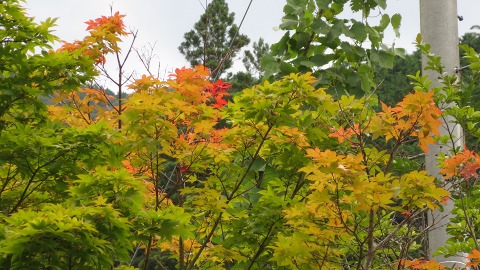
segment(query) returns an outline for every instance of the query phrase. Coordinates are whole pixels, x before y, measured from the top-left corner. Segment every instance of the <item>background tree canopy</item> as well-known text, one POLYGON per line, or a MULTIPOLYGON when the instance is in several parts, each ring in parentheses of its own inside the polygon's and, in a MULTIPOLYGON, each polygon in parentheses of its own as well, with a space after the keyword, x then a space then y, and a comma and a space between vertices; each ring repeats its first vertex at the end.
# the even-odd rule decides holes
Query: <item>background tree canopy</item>
POLYGON ((190 63, 192 67, 201 64, 209 68, 212 72, 212 76, 218 78, 227 70, 232 66, 235 55, 245 46, 249 43, 250 39, 245 35, 238 33, 238 27, 234 22, 234 13, 229 13, 229 9, 227 3, 223 0, 212 0, 206 7, 205 12, 194 26, 194 29, 184 34, 185 41, 179 46, 179 50, 190 63))

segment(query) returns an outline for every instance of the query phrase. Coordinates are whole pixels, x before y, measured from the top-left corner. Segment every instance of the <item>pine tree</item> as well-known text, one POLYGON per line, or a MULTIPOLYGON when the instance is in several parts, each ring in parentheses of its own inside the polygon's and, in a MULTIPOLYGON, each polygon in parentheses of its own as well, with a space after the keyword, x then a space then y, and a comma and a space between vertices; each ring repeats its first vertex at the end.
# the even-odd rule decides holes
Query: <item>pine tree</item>
POLYGON ((234 22, 235 15, 233 12, 229 13, 228 4, 223 0, 213 0, 206 8, 205 12, 194 26, 192 30, 184 34, 184 40, 181 44, 178 49, 182 53, 192 66, 202 64, 210 69, 212 73, 212 77, 219 77, 222 73, 233 65, 232 59, 241 49, 249 43, 249 38, 245 35, 238 33, 238 27, 234 22))
POLYGON ((247 72, 252 74, 259 78, 263 76, 263 69, 261 66, 261 61, 264 56, 269 53, 270 49, 270 45, 265 42, 263 38, 259 38, 258 42, 253 42, 253 51, 247 50, 245 51, 243 60, 242 60, 247 71, 247 72))
POLYGON ((261 65, 261 62, 264 56, 269 53, 270 49, 270 45, 265 42, 263 38, 260 38, 257 42, 253 42, 252 46, 254 50, 245 50, 244 54, 244 58, 242 60, 246 71, 241 71, 234 73, 229 72, 226 76, 226 80, 231 84, 231 87, 228 92, 232 95, 246 88, 252 87, 254 85, 260 83, 263 78, 263 73, 264 71, 261 65))

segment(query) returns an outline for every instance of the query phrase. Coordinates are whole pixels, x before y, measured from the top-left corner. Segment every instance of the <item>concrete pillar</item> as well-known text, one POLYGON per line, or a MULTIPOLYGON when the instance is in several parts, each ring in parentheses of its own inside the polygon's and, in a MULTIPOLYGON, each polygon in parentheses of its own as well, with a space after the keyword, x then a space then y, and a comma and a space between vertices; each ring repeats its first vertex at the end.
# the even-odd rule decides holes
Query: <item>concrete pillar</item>
MULTIPOLYGON (((454 74, 454 69, 460 65, 459 61, 458 34, 457 0, 420 0, 420 14, 421 32, 424 42, 431 45, 431 52, 442 57, 442 64, 445 68, 444 72, 450 74, 454 74)), ((441 256, 432 257, 433 253, 441 246, 445 245, 446 241, 449 237, 446 231, 446 227, 449 221, 452 216, 450 212, 453 208, 453 203, 450 199, 443 212, 435 211, 428 214, 428 221, 429 225, 433 225, 435 229, 430 232, 428 236, 429 251, 428 251, 430 259, 434 259, 445 264, 450 267, 454 265, 459 266, 464 266, 465 258, 461 254, 458 256, 445 258, 441 256)), ((437 163, 437 157, 440 152, 449 153, 452 147, 464 146, 463 132, 460 126, 454 124, 452 118, 447 118, 441 130, 441 135, 446 135, 453 134, 454 138, 454 142, 446 145, 430 145, 428 153, 426 157, 426 169, 428 173, 442 180, 437 163)), ((438 80, 439 74, 430 70, 423 70, 423 74, 429 76, 429 79, 433 81, 432 87, 441 85, 438 80)), ((422 56, 422 67, 426 66, 427 60, 425 56, 422 56)), ((449 104, 444 104, 443 107, 449 106, 449 104)))

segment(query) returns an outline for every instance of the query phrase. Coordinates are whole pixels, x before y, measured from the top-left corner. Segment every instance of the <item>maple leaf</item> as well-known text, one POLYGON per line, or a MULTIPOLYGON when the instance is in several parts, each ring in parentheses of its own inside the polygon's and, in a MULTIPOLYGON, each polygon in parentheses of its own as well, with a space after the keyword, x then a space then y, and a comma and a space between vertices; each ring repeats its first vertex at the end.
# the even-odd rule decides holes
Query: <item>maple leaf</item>
POLYGON ((125 167, 125 168, 128 172, 135 173, 135 169, 128 160, 123 160, 122 163, 125 167))
POLYGON ((337 138, 338 142, 341 143, 345 141, 345 140, 349 141, 353 135, 358 134, 359 134, 359 124, 355 123, 357 124, 354 124, 353 128, 350 127, 345 130, 343 127, 344 126, 341 126, 337 129, 336 130, 332 128, 330 129, 334 132, 328 135, 328 136, 333 138, 337 138))
POLYGON ((150 91, 159 89, 158 88, 158 86, 162 85, 162 82, 159 80, 150 75, 142 75, 141 78, 137 79, 131 84, 127 87, 137 92, 150 91))
POLYGON ((480 264, 480 251, 473 249, 471 254, 468 255, 468 259, 471 261, 467 263, 466 266, 469 267, 477 268, 480 264))
POLYGON ((480 157, 473 151, 466 149, 458 154, 447 159, 443 162, 442 167, 440 173, 444 174, 445 179, 449 179, 455 176, 462 177, 467 180, 471 178, 475 178, 479 176, 477 171, 480 169, 480 157))
POLYGON ((183 173, 188 172, 189 170, 189 166, 182 164, 180 164, 179 169, 180 167, 180 172, 183 173))
POLYGON ((154 184, 151 182, 145 181, 147 180, 142 180, 142 181, 145 186, 147 190, 148 191, 147 196, 150 195, 155 195, 155 193, 156 193, 154 184))
POLYGON ((206 91, 212 93, 213 96, 215 96, 222 93, 224 94, 228 94, 227 91, 231 86, 231 84, 227 82, 223 82, 222 80, 217 80, 217 81, 213 83, 210 87, 206 88, 205 92, 206 91))
POLYGON ((223 97, 229 95, 227 91, 231 86, 230 84, 221 80, 217 80, 217 81, 210 85, 211 86, 206 87, 204 91, 208 93, 213 97, 213 101, 211 102, 211 106, 215 108, 220 108, 227 104, 228 102, 223 97))
POLYGON ((99 29, 103 27, 108 29, 110 32, 122 35, 126 34, 125 30, 125 26, 123 22, 124 15, 119 14, 117 11, 114 15, 110 16, 103 16, 99 18, 85 22, 88 25, 86 30, 89 31, 94 31, 99 29))
POLYGON ((480 169, 480 161, 479 163, 476 159, 474 162, 468 162, 463 168, 460 172, 461 175, 463 175, 464 179, 467 180, 471 178, 477 178, 478 176, 478 172, 480 169))
POLYGON ((424 152, 428 152, 428 144, 434 143, 435 141, 432 135, 439 135, 438 129, 441 125, 440 117, 442 113, 435 103, 433 97, 434 91, 424 92, 418 92, 409 94, 393 108, 382 103, 382 112, 378 113, 376 117, 373 118, 369 129, 373 134, 375 138, 381 135, 385 135, 386 142, 393 137, 398 141, 402 141, 406 140, 410 137, 417 137, 421 148, 424 152))
POLYGON ((209 133, 213 130, 215 125, 216 125, 216 122, 209 120, 203 120, 199 122, 194 124, 194 129, 196 133, 209 133))
POLYGON ((55 50, 58 52, 64 51, 71 52, 82 49, 85 45, 83 42, 79 41, 75 41, 71 43, 63 40, 61 40, 62 45, 59 49, 55 50))
POLYGON ((220 108, 224 106, 228 103, 222 96, 215 96, 214 99, 215 102, 214 103, 213 102, 211 106, 215 108, 220 108))
POLYGON ((432 260, 427 261, 422 259, 415 259, 413 260, 403 260, 399 262, 399 264, 403 264, 407 269, 416 270, 438 270, 447 269, 444 265, 432 260))
POLYGON ((104 64, 106 61, 106 54, 120 51, 118 44, 121 41, 120 36, 125 36, 129 33, 125 31, 125 27, 123 20, 124 15, 119 14, 117 11, 114 15, 108 16, 103 16, 99 18, 85 22, 87 25, 87 31, 89 31, 90 35, 81 40, 74 41, 73 43, 62 41, 62 47, 56 51, 58 52, 65 51, 72 52, 79 51, 83 57, 87 57, 95 62, 95 64, 104 64))
POLYGON ((210 88, 211 84, 209 77, 210 73, 208 69, 201 65, 199 65, 192 68, 186 68, 176 69, 174 74, 170 74, 171 79, 167 81, 168 85, 173 89, 183 95, 186 101, 190 102, 196 105, 207 102, 211 96, 211 93, 203 90, 210 88))
POLYGON ((188 68, 184 67, 175 69, 175 73, 169 75, 170 77, 174 77, 176 81, 181 82, 186 82, 191 81, 195 79, 202 78, 206 78, 210 76, 210 72, 208 68, 207 68, 202 65, 198 65, 193 68, 188 68))

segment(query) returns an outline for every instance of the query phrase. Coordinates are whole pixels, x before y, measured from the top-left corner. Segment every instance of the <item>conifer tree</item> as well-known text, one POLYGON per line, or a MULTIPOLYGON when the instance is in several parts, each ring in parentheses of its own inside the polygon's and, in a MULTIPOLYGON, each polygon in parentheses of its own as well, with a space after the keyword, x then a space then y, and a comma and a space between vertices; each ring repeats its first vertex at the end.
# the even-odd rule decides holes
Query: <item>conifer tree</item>
POLYGON ((234 22, 235 14, 229 11, 228 4, 223 0, 213 0, 206 8, 205 12, 194 26, 192 30, 184 34, 184 40, 181 44, 178 49, 182 53, 192 66, 202 64, 207 67, 212 71, 212 77, 219 77, 223 72, 231 67, 233 63, 232 59, 241 49, 249 43, 249 38, 245 35, 238 33, 238 27, 234 22))

